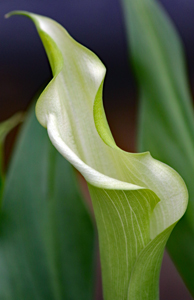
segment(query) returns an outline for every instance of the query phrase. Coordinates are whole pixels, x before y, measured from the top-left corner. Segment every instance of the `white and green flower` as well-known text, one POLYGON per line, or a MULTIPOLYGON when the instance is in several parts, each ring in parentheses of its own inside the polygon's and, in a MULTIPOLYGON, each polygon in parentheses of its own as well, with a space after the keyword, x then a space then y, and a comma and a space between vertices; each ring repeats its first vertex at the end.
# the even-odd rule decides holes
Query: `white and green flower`
POLYGON ((53 78, 41 95, 37 103, 36 112, 39 122, 48 129, 48 134, 53 144, 58 150, 84 177, 87 181, 93 204, 99 235, 103 282, 104 296, 105 300, 143 299, 154 300, 158 298, 158 285, 160 268, 165 245, 174 226, 184 213, 187 206, 188 196, 186 187, 181 177, 172 169, 166 165, 152 158, 149 152, 138 154, 128 153, 117 147, 110 131, 103 108, 102 97, 103 82, 105 77, 106 69, 96 55, 75 41, 61 25, 48 18, 25 12, 13 12, 28 16, 34 22, 45 48, 53 73, 53 78))

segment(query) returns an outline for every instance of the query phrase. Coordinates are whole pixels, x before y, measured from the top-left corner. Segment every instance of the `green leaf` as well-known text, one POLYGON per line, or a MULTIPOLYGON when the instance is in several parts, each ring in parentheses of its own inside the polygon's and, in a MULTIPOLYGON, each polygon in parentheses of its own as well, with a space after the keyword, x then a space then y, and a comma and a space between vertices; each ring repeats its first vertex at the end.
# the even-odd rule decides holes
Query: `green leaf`
POLYGON ((7 135, 11 130, 21 122, 23 121, 23 113, 18 113, 13 116, 5 121, 1 122, 0 125, 0 200, 1 202, 4 185, 4 180, 3 161, 3 154, 4 142, 7 135))
POLYGON ((26 119, 9 170, 6 182, 1 214, 0 231, 0 275, 1 279, 0 292, 0 299, 25 300, 52 299, 74 299, 91 300, 93 295, 93 278, 94 232, 93 225, 76 184, 74 170, 55 149, 50 142, 45 131, 36 120, 33 107, 26 119))
POLYGON ((194 187, 193 183, 194 171, 194 124, 193 107, 189 90, 185 68, 185 62, 181 43, 174 27, 167 15, 157 1, 149 0, 123 0, 128 32, 130 49, 133 63, 139 85, 141 98, 139 120, 139 147, 140 151, 145 151, 149 150, 155 158, 167 163, 178 171, 186 182, 189 192, 190 200, 186 214, 176 227, 172 234, 168 244, 168 249, 173 259, 190 290, 194 296, 194 287, 193 283, 194 273, 194 257, 193 253, 194 245, 194 187))
POLYGON ((47 129, 50 139, 59 152, 77 168, 87 180, 93 203, 99 235, 104 295, 104 300, 133 299, 143 299, 156 300, 158 296, 158 283, 160 267, 165 244, 171 231, 186 209, 187 203, 187 192, 184 182, 174 170, 152 158, 149 153, 135 154, 127 153, 118 148, 115 143, 108 126, 102 103, 102 87, 106 69, 96 55, 72 39, 62 26, 48 18, 28 13, 22 12, 33 20, 46 50, 50 62, 54 77, 41 95, 37 103, 36 112, 39 122, 47 129))

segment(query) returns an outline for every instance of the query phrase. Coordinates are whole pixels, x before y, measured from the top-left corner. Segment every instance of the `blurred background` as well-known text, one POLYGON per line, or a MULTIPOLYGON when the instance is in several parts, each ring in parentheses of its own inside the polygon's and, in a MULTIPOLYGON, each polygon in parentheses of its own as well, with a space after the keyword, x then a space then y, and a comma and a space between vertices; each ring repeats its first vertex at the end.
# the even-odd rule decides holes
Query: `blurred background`
MULTIPOLYGON (((44 50, 33 24, 26 18, 19 16, 15 16, 7 20, 3 18, 5 14, 13 10, 25 10, 51 17, 63 25, 76 40, 89 48, 97 54, 107 68, 107 75, 104 88, 104 105, 109 123, 117 144, 123 149, 131 152, 135 152, 135 143, 138 102, 138 96, 135 81, 132 75, 128 57, 124 23, 121 5, 119 0, 43 0, 0 0, 0 102, 1 106, 0 115, 0 122, 19 110, 25 110, 29 104, 37 90, 51 79, 51 73, 44 50)), ((162 4, 170 15, 182 39, 185 48, 186 60, 191 91, 194 93, 194 0, 160 0, 162 4)), ((175 269, 168 255, 165 253, 161 276, 161 300, 188 300, 192 299, 175 269)), ((102 299, 101 283, 99 269, 96 292, 96 300, 102 299)), ((10 137, 6 146, 6 152, 10 153, 12 142, 10 137)))

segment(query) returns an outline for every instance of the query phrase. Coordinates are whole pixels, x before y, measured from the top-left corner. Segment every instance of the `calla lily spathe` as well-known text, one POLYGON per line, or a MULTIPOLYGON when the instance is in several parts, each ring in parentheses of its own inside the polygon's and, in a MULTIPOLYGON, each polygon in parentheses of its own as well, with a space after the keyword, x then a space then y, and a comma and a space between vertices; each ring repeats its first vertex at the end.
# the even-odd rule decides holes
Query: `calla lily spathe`
POLYGON ((99 235, 104 295, 105 300, 138 299, 156 300, 158 296, 158 281, 161 262, 165 245, 172 229, 185 212, 187 206, 188 196, 186 187, 180 176, 172 169, 166 165, 152 158, 149 153, 134 154, 125 152, 118 148, 115 143, 107 123, 102 102, 102 90, 106 69, 96 55, 72 39, 63 27, 49 18, 25 12, 14 12, 14 14, 22 14, 28 16, 34 23, 46 50, 53 74, 53 78, 41 95, 36 105, 36 114, 39 121, 48 130, 48 134, 53 144, 58 150, 85 178, 88 184, 94 208, 99 235))

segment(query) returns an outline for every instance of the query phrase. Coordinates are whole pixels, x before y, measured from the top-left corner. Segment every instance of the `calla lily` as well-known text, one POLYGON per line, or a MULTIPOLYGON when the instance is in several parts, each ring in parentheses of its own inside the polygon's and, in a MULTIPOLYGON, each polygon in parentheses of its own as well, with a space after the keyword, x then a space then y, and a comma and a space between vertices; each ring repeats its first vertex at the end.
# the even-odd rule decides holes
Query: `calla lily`
POLYGON ((53 144, 58 150, 86 179, 93 203, 99 236, 104 296, 104 300, 139 299, 145 299, 154 300, 158 298, 158 287, 159 273, 165 245, 172 229, 185 212, 187 205, 188 196, 186 187, 181 177, 172 169, 166 165, 152 158, 149 152, 138 154, 128 153, 117 147, 110 131, 103 108, 102 97, 103 83, 106 69, 96 55, 75 41, 62 26, 49 18, 25 12, 14 12, 13 14, 22 14, 29 17, 34 23, 45 48, 53 73, 53 78, 41 95, 36 106, 36 114, 40 123, 47 128, 48 134, 53 144))

